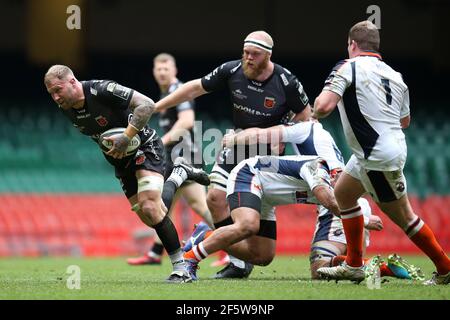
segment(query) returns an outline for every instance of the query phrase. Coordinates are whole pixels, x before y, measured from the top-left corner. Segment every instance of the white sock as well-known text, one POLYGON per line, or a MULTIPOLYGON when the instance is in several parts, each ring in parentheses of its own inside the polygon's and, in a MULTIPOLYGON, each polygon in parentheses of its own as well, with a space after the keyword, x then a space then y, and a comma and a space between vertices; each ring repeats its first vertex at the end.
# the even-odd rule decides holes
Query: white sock
POLYGON ((180 247, 175 253, 169 255, 173 267, 173 271, 184 271, 185 269, 185 262, 183 256, 183 252, 180 247))
POLYGON ((230 260, 230 264, 231 263, 237 267, 242 269, 245 268, 245 263, 244 261, 237 258, 231 255, 229 255, 230 260))
POLYGON ((167 181, 171 181, 178 187, 180 187, 183 182, 187 179, 187 174, 185 170, 181 167, 175 167, 172 171, 171 175, 168 177, 167 181))

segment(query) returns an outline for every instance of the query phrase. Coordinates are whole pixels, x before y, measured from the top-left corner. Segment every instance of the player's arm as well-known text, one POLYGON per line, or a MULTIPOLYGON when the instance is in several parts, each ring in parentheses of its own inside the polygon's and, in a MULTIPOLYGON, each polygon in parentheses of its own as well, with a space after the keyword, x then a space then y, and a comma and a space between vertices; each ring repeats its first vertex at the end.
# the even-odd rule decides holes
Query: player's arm
POLYGON ((186 109, 188 110, 179 111, 177 120, 169 131, 161 138, 164 145, 170 145, 179 140, 179 138, 183 136, 186 131, 191 129, 194 127, 194 123, 195 119, 194 110, 190 109, 186 109))
POLYGON ((292 119, 291 121, 295 123, 302 121, 308 121, 312 116, 312 110, 310 104, 308 103, 306 107, 300 112, 296 114, 295 115, 292 119))
POLYGON ((320 94, 315 100, 314 105, 314 109, 312 117, 317 119, 326 117, 327 116, 334 110, 341 98, 341 96, 332 91, 327 90, 323 90, 320 94))
POLYGON ((170 94, 164 98, 158 101, 155 105, 155 112, 160 112, 180 104, 183 102, 193 100, 198 97, 207 93, 202 84, 201 79, 196 79, 185 83, 170 94))
POLYGON ((353 81, 352 65, 346 60, 342 60, 335 65, 325 82, 324 88, 318 97, 314 101, 313 113, 312 117, 316 119, 323 118, 329 115, 335 108, 346 90, 353 81))
POLYGON ((291 76, 287 85, 285 88, 286 96, 286 101, 291 111, 295 113, 294 117, 291 120, 292 122, 307 121, 311 118, 311 107, 309 103, 309 99, 301 83, 295 76, 291 75, 291 76))
POLYGON ((408 128, 410 124, 411 117, 410 116, 410 106, 409 91, 407 88, 404 92, 403 101, 401 108, 400 115, 400 120, 401 128, 404 129, 408 128))
POLYGON ((249 128, 244 130, 237 133, 233 133, 225 135, 222 141, 222 145, 225 146, 230 147, 234 145, 251 144, 261 143, 266 144, 278 144, 282 142, 283 138, 283 125, 279 125, 264 129, 258 128, 249 128))
POLYGON ((336 216, 340 217, 340 213, 338 205, 336 199, 335 199, 333 190, 331 187, 324 185, 317 185, 312 191, 314 195, 319 202, 321 204, 336 216))
POLYGON ((155 104, 152 99, 136 91, 133 91, 129 106, 133 112, 133 116, 123 134, 114 137, 106 138, 114 141, 114 146, 107 154, 115 158, 123 158, 126 154, 126 150, 130 141, 139 131, 143 129, 148 122, 155 109, 155 104))
POLYGON ((408 128, 410 124, 410 121, 411 119, 409 115, 400 119, 401 128, 404 129, 408 128))

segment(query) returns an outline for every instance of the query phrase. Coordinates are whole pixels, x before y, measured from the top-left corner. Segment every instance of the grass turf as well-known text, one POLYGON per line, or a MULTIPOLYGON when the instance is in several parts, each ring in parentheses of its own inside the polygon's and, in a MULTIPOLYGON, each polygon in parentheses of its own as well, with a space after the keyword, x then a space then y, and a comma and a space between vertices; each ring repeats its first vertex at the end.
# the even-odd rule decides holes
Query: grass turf
MULTIPOLYGON (((209 278, 220 269, 209 267, 210 259, 202 263, 199 271, 200 281, 190 284, 165 284, 164 280, 172 270, 167 257, 161 266, 128 266, 123 258, 40 258, 36 259, 22 258, 0 258, 0 299, 110 299, 185 300, 195 299, 208 300, 246 300, 250 299, 261 300, 279 299, 283 300, 328 299, 361 299, 365 300, 376 299, 450 299, 450 286, 427 287, 418 282, 388 278, 389 282, 383 283, 380 290, 370 290, 363 281, 359 286, 347 281, 338 282, 314 281, 309 280, 309 264, 307 256, 278 256, 268 267, 256 267, 248 280, 213 280, 209 278), (71 265, 79 266, 81 271, 81 286, 79 290, 67 288, 67 281, 70 276, 66 269, 71 265)), ((430 261, 423 257, 405 256, 410 263, 421 266, 429 279, 434 268, 430 261)))

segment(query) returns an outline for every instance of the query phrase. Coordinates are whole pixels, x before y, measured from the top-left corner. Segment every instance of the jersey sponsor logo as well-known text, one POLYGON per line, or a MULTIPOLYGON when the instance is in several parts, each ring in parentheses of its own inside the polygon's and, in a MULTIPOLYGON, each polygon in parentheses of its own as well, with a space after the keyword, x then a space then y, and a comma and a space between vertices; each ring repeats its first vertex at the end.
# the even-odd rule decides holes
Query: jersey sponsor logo
MULTIPOLYGON (((213 75, 214 77, 218 72, 218 70, 219 68, 214 69, 211 73, 210 73, 204 77, 205 79, 209 81, 213 75)), ((224 64, 219 67, 222 68, 223 68, 224 64)))
POLYGON ((289 74, 290 76, 292 74, 289 70, 283 67, 283 70, 289 74))
POLYGON ((117 84, 114 89, 113 91, 113 95, 118 97, 124 100, 127 100, 131 92, 131 89, 124 87, 118 84, 117 84))
POLYGON ((232 91, 233 96, 239 99, 247 99, 247 96, 241 93, 243 92, 239 89, 232 91))
MULTIPOLYGON (((76 124, 73 124, 73 126, 81 132, 84 132, 82 131, 86 128, 84 126, 80 126, 76 124)), ((98 140, 98 137, 97 138, 98 140)))
POLYGON ((284 85, 284 86, 288 86, 289 82, 285 75, 286 74, 280 74, 280 76, 284 85))
POLYGON ((241 64, 240 62, 237 66, 230 70, 230 72, 231 74, 235 73, 237 69, 241 66, 241 64))
POLYGON ((100 125, 99 126, 103 127, 107 125, 108 123, 107 119, 104 116, 100 115, 95 118, 96 122, 100 125))
POLYGON ((276 103, 275 98, 271 97, 265 97, 264 102, 264 107, 269 108, 269 109, 274 107, 276 103))
POLYGON ((262 189, 262 188, 259 184, 253 183, 253 187, 258 190, 261 191, 262 189))
POLYGON ((76 116, 77 119, 82 119, 91 117, 91 114, 89 113, 85 114, 81 114, 76 116))
POLYGON ((233 104, 235 109, 239 110, 252 115, 262 116, 266 117, 270 117, 273 116, 269 113, 266 113, 244 106, 234 103, 233 104))
POLYGON ((97 91, 97 90, 91 87, 90 88, 90 92, 91 94, 96 96, 98 92, 97 91))
POLYGON ((116 85, 116 83, 109 83, 107 86, 107 91, 109 92, 113 92, 116 85))
POLYGON ((254 91, 261 93, 265 91, 264 90, 260 88, 255 87, 250 85, 248 85, 247 88, 254 91))
POLYGON ((336 229, 333 233, 333 235, 337 237, 343 234, 343 230, 341 229, 336 229))
POLYGON ((261 87, 262 85, 262 83, 257 81, 251 80, 252 84, 257 85, 255 86, 261 87))

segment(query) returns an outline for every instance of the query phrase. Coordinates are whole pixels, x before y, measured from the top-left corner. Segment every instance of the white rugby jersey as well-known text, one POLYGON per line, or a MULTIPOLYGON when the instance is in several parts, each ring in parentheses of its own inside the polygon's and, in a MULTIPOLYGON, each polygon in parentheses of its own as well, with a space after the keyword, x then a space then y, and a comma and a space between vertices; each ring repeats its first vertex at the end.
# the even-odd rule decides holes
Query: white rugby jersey
POLYGON ((375 170, 390 171, 402 169, 402 162, 393 160, 399 156, 406 154, 406 146, 405 137, 401 128, 400 119, 409 115, 409 94, 407 85, 403 81, 402 76, 381 60, 381 56, 371 52, 366 52, 354 58, 341 61, 336 65, 325 83, 324 90, 331 90, 342 97, 338 105, 342 124, 347 142, 355 155, 365 168, 375 170))
POLYGON ((330 170, 338 168, 344 168, 344 160, 341 152, 338 148, 333 138, 329 132, 323 128, 321 123, 313 121, 306 121, 284 126, 282 130, 283 137, 282 142, 291 143, 294 151, 298 155, 315 155, 319 156, 327 161, 330 170))
POLYGON ((314 160, 320 158, 316 156, 258 156, 242 161, 233 169, 228 180, 227 187, 227 196, 237 192, 252 192, 261 198, 264 197, 265 202, 273 206, 285 204, 304 203, 312 203, 319 204, 312 191, 317 186, 324 183, 330 186, 330 181, 329 170, 326 166, 314 171, 309 165, 314 160))

